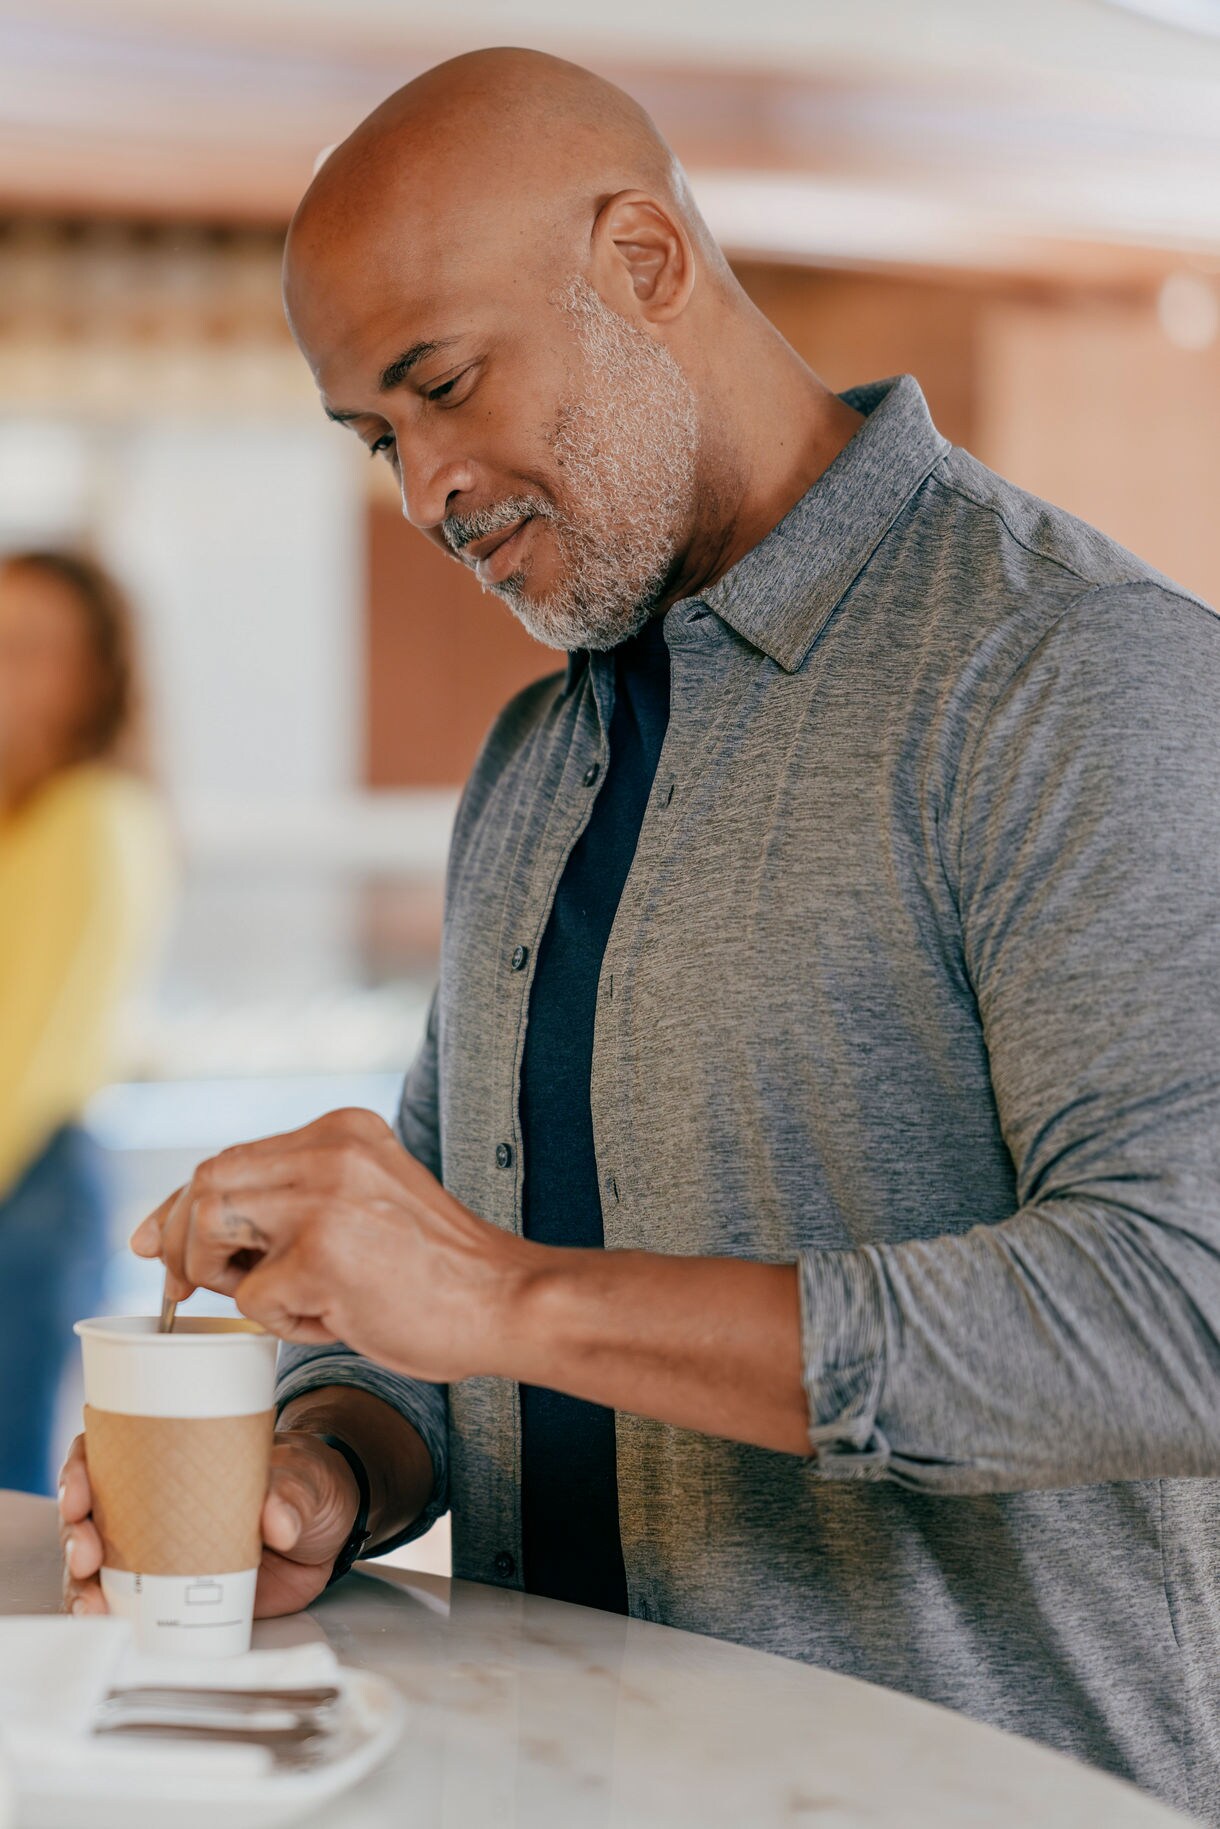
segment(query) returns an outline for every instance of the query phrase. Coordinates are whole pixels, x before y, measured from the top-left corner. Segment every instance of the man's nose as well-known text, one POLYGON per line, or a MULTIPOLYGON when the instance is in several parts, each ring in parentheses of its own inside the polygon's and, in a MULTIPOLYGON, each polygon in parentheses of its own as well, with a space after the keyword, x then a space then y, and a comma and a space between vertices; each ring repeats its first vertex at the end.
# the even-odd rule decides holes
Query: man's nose
POLYGON ((399 462, 403 516, 422 531, 431 531, 443 522, 453 497, 468 493, 472 485, 472 467, 468 460, 460 458, 437 458, 434 453, 404 451, 400 444, 399 462))

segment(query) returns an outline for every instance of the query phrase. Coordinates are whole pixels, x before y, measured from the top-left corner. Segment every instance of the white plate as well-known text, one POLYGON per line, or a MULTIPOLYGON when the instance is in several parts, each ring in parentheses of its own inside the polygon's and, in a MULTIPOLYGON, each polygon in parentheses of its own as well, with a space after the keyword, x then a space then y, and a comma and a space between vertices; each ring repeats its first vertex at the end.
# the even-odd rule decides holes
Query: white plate
POLYGON ((317 1765, 301 1772, 243 1769, 259 1763, 253 1757, 220 1755, 213 1774, 193 1743, 180 1755, 167 1740, 153 1743, 138 1767, 130 1761, 131 1739, 109 1741, 122 1747, 125 1757, 108 1770, 105 1755, 38 1772, 36 1782, 22 1782, 16 1829, 168 1829, 266 1829, 298 1819, 356 1784, 386 1757, 400 1737, 404 1716, 403 1699, 390 1685, 370 1672, 344 1667, 337 1673, 343 1692, 331 1753, 317 1765))

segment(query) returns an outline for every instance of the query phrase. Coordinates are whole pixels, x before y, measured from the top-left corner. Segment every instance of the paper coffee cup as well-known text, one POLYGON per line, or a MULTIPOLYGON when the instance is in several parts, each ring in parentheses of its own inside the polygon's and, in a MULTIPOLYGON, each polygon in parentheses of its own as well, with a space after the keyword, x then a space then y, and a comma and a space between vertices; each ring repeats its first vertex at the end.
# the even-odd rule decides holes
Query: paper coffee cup
POLYGON ((86 1458, 93 1497, 93 1517, 103 1540, 102 1590, 111 1612, 132 1622, 140 1651, 200 1658, 239 1655, 249 1648, 274 1419, 273 1404, 277 1339, 243 1318, 179 1317, 171 1334, 160 1334, 154 1317, 114 1317, 79 1321, 84 1373, 86 1458))

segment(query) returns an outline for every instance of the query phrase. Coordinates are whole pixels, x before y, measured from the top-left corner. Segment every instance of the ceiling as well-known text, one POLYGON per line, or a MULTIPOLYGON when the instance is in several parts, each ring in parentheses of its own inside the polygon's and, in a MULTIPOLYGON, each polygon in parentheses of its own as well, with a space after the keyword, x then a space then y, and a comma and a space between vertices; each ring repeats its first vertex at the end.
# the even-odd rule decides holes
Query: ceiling
MULTIPOLYGON (((322 147, 343 136, 385 92, 444 54, 506 39, 575 56, 623 82, 648 106, 685 162, 712 226, 735 252, 799 259, 940 264, 1099 275, 1163 265, 1162 249, 1210 269, 1220 264, 1220 35, 1182 31, 1105 0, 936 0, 618 0, 601 8, 580 0, 449 0, 444 9, 401 0, 3 0, 0 4, 0 206, 285 221, 322 147)), ((1213 0, 1187 0, 1205 19, 1213 0)))

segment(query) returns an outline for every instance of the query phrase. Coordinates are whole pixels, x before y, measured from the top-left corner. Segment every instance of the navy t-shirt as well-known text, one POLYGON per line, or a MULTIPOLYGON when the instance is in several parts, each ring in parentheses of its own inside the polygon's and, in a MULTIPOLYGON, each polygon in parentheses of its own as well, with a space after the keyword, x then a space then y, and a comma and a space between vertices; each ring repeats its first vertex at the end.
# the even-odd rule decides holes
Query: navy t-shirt
MULTIPOLYGON (((566 863, 539 949, 531 992, 520 1092, 523 1151, 523 1229, 526 1237, 548 1245, 602 1248, 605 1240, 589 1100, 597 990, 603 956, 634 853, 669 718, 669 657, 659 617, 616 651, 616 689, 608 742, 609 761, 587 825, 566 863)), ((610 1611, 627 1612, 627 1595, 619 1532, 613 1411, 542 1388, 521 1386, 522 1458, 521 1477, 524 1580, 527 1591, 610 1611)))

